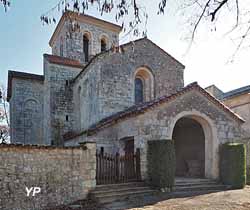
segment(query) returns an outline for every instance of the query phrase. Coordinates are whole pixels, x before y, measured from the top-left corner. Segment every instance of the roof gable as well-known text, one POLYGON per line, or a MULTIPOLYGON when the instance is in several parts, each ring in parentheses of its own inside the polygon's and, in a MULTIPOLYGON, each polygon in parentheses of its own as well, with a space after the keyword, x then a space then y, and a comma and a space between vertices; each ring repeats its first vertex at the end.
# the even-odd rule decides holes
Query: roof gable
POLYGON ((102 52, 94 56, 82 70, 83 71, 80 71, 78 75, 74 78, 72 82, 75 82, 83 73, 87 71, 89 66, 95 62, 99 58, 102 56, 112 52, 117 53, 123 52, 124 50, 124 48, 132 46, 136 44, 136 43, 143 42, 143 41, 148 43, 160 50, 163 53, 179 65, 180 65, 183 70, 185 67, 182 63, 177 60, 172 56, 165 51, 153 42, 147 38, 142 38, 124 44, 117 47, 115 47, 104 52, 102 52))
POLYGON ((116 24, 102 20, 103 19, 95 18, 95 17, 80 13, 78 13, 71 11, 67 11, 65 12, 64 12, 57 25, 55 29, 49 42, 49 46, 50 44, 51 48, 56 38, 60 32, 65 22, 68 18, 71 18, 80 22, 82 22, 94 25, 98 27, 101 27, 119 33, 122 29, 122 27, 116 24))
POLYGON ((124 120, 128 118, 137 116, 146 112, 164 103, 166 103, 170 102, 187 93, 193 90, 195 90, 202 94, 205 97, 219 108, 225 112, 229 115, 235 120, 241 123, 245 122, 243 118, 242 118, 231 110, 201 87, 195 82, 183 88, 179 91, 169 96, 164 96, 154 100, 141 104, 133 106, 123 111, 117 113, 106 118, 105 118, 92 126, 87 130, 84 131, 77 134, 73 134, 71 133, 64 136, 65 140, 72 139, 72 138, 86 134, 90 135, 106 127, 108 127, 120 121, 124 120))

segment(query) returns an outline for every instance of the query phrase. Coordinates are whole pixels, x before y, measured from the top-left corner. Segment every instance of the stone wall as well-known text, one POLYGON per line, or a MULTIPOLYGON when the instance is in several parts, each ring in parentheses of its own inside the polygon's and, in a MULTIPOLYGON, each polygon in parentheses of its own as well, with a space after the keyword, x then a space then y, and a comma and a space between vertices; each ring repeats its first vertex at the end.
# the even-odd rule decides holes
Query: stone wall
POLYGON ((59 148, 46 146, 33 146, 11 145, 0 145, 0 187, 1 191, 0 202, 0 210, 37 210, 42 209, 48 206, 54 206, 69 203, 86 198, 89 191, 95 187, 96 183, 95 179, 96 171, 96 160, 95 156, 96 152, 96 147, 94 143, 86 143, 86 144, 73 148, 59 148), (27 197, 25 187, 41 187, 41 192, 35 196, 31 196, 27 197))
POLYGON ((58 65, 49 63, 45 58, 44 61, 44 74, 45 78, 44 85, 45 90, 44 93, 44 128, 45 138, 48 144, 54 143, 55 144, 61 144, 61 136, 65 133, 72 130, 76 124, 76 115, 79 113, 74 111, 73 91, 70 85, 66 85, 80 72, 81 68, 75 68, 67 66, 58 65))
POLYGON ((243 125, 243 127, 249 134, 249 138, 250 136, 250 95, 248 94, 243 94, 238 96, 237 96, 227 99, 226 98, 223 102, 226 106, 230 107, 233 111, 241 116, 246 121, 243 125))
MULTIPOLYGON (((241 124, 220 108, 210 101, 200 93, 194 90, 166 103, 158 106, 144 113, 134 117, 133 116, 120 121, 118 120, 116 123, 105 128, 92 135, 88 136, 84 135, 72 140, 64 142, 67 145, 72 145, 82 141, 95 141, 97 144, 97 148, 100 145, 104 145, 109 142, 114 147, 113 150, 119 150, 120 142, 126 137, 133 136, 135 141, 135 148, 141 148, 141 168, 142 176, 145 180, 147 177, 147 160, 146 156, 147 152, 147 141, 155 139, 161 140, 168 139, 172 139, 173 130, 178 119, 184 117, 188 117, 197 120, 203 127, 205 135, 205 164, 206 172, 205 176, 208 178, 218 178, 219 174, 219 153, 219 145, 226 142, 232 142, 243 137, 242 134, 241 124)), ((111 150, 108 146, 107 150, 111 150)))
POLYGON ((135 73, 138 68, 143 67, 152 73, 153 77, 153 84, 154 99, 165 95, 169 95, 184 87, 183 76, 183 72, 184 66, 179 63, 169 55, 164 52, 150 41, 147 39, 142 39, 129 44, 128 44, 123 47, 124 52, 108 52, 101 55, 88 65, 74 83, 74 94, 75 98, 80 98, 79 109, 81 108, 82 117, 82 129, 86 129, 91 125, 106 117, 123 110, 133 105, 134 105, 134 87, 135 73), (78 92, 80 88, 82 91, 78 92), (80 92, 80 97, 78 96, 80 92))
POLYGON ((97 54, 101 52, 101 38, 104 37, 107 39, 107 49, 111 48, 112 44, 117 45, 119 44, 119 33, 106 29, 103 27, 98 27, 92 24, 82 23, 84 22, 78 22, 80 26, 80 32, 73 33, 71 38, 69 35, 69 28, 68 30, 69 24, 70 23, 66 22, 65 23, 63 27, 60 32, 60 36, 57 37, 53 46, 52 47, 52 53, 55 55, 59 55, 60 57, 60 44, 62 41, 63 45, 63 57, 66 57, 78 60, 82 63, 85 63, 84 59, 83 46, 83 34, 87 34, 90 40, 89 44, 89 52, 90 58, 97 54))
POLYGON ((12 79, 12 96, 10 100, 10 112, 11 134, 11 143, 36 144, 45 144, 43 133, 43 119, 44 115, 43 110, 43 98, 44 90, 43 81, 32 79, 16 78, 16 77, 12 79))

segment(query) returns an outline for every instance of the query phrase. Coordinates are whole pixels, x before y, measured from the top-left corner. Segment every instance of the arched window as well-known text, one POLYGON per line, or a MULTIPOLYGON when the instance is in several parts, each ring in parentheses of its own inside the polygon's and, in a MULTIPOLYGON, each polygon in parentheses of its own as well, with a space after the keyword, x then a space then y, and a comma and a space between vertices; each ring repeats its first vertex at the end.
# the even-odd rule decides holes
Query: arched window
POLYGON ((103 39, 101 39, 101 52, 103 52, 107 50, 107 44, 105 40, 103 39))
POLYGON ((135 81, 135 104, 137 104, 143 102, 144 95, 143 90, 144 89, 143 86, 143 80, 140 78, 136 78, 135 81))
POLYGON ((137 69, 134 74, 134 94, 135 104, 136 104, 154 99, 154 79, 153 75, 149 69, 145 67, 141 67, 137 69))
POLYGON ((84 57, 84 61, 87 62, 89 61, 89 39, 87 35, 85 34, 83 37, 83 49, 84 57))

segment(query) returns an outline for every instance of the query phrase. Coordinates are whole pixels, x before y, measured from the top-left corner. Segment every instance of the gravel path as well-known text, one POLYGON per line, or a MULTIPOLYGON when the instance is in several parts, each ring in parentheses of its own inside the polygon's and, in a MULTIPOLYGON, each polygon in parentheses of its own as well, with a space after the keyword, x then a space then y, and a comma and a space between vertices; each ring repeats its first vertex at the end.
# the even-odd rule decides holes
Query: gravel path
POLYGON ((114 203, 105 207, 108 210, 123 210, 127 209, 132 210, 250 210, 250 186, 249 186, 242 190, 233 190, 220 192, 188 197, 182 198, 173 198, 169 199, 166 195, 162 193, 162 194, 155 196, 142 197, 134 199, 127 200, 126 202, 121 202, 119 207, 119 203, 114 203))
POLYGON ((242 190, 235 190, 225 191, 207 194, 201 195, 192 196, 181 198, 169 198, 169 195, 162 193, 152 196, 146 196, 133 198, 125 200, 126 201, 112 203, 104 206, 99 206, 95 203, 91 201, 82 201, 70 206, 66 206, 59 208, 53 208, 48 210, 250 210, 250 186, 248 186, 242 190))

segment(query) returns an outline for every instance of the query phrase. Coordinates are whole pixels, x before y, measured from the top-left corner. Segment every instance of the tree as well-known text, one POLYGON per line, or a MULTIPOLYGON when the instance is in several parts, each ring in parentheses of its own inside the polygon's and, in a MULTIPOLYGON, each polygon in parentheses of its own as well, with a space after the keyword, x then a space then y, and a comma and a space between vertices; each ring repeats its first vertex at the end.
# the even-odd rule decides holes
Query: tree
POLYGON ((2 4, 4 8, 5 12, 7 12, 7 10, 10 6, 10 1, 8 0, 0 0, 0 4, 2 4))
POLYGON ((7 92, 4 87, 5 86, 0 86, 0 143, 7 143, 9 139, 9 130, 10 126, 9 121, 9 115, 7 97, 7 92))
MULTIPOLYGON (((164 14, 166 9, 174 4, 173 3, 179 4, 184 16, 186 17, 188 23, 191 27, 190 40, 190 45, 193 42, 197 33, 199 26, 207 22, 214 24, 214 29, 216 32, 216 23, 218 22, 225 23, 229 18, 232 23, 229 33, 235 32, 237 45, 234 55, 243 47, 245 43, 248 44, 247 39, 248 41, 250 30, 250 4, 249 0, 178 0, 180 1, 172 0, 158 0, 154 2, 158 5, 158 9, 157 14, 164 14)), ((124 32, 126 32, 125 36, 131 33, 136 36, 146 36, 147 32, 147 23, 148 15, 146 9, 146 3, 142 0, 58 0, 57 4, 45 13, 41 15, 41 21, 45 24, 55 23, 58 21, 54 17, 56 11, 61 12, 72 10, 76 12, 83 13, 88 10, 90 6, 94 7, 95 6, 100 14, 109 13, 114 12, 116 21, 121 22, 124 32), (140 25, 143 25, 143 29, 141 29, 140 25), (127 21, 126 17, 129 17, 127 21)), ((10 0, 0 0, 5 10, 5 12, 10 5, 10 0)), ((72 19, 72 28, 77 28, 77 24, 72 19)))

